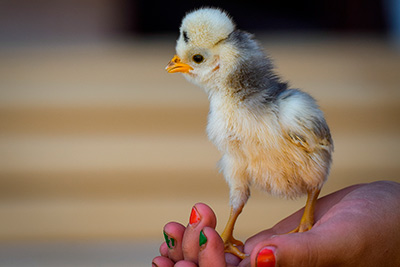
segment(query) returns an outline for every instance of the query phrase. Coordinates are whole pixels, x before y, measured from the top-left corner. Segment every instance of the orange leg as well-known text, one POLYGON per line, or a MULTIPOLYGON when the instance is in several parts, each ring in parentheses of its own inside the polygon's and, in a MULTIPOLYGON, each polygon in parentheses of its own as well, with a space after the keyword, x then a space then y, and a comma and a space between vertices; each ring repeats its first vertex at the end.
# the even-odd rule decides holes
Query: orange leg
POLYGON ((246 254, 240 252, 237 246, 240 246, 244 244, 241 241, 237 240, 233 237, 233 234, 234 226, 238 217, 242 211, 244 204, 237 209, 231 208, 229 219, 223 232, 221 236, 224 242, 225 248, 225 252, 231 253, 237 256, 242 259, 246 258, 246 254))
POLYGON ((318 196, 320 192, 320 189, 315 189, 308 192, 308 196, 303 215, 300 222, 299 226, 293 230, 288 233, 305 232, 311 229, 314 223, 314 214, 315 206, 318 196))

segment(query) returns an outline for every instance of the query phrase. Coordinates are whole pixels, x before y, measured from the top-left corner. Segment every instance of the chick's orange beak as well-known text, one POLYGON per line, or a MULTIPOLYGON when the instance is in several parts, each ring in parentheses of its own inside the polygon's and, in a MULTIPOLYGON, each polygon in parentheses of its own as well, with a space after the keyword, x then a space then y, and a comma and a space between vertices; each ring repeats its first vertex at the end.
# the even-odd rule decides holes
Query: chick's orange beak
POLYGON ((175 73, 179 72, 184 73, 189 73, 190 70, 193 70, 193 68, 189 65, 181 62, 181 59, 176 55, 175 55, 165 68, 168 73, 175 73))

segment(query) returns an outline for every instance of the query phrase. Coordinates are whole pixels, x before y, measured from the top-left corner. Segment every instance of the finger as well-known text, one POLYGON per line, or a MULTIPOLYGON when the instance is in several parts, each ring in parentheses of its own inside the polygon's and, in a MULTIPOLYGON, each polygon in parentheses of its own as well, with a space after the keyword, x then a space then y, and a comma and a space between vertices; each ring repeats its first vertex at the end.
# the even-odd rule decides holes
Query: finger
MULTIPOLYGON (((225 256, 225 260, 228 266, 238 266, 241 262, 242 260, 238 257, 230 253, 227 253, 226 251, 225 256)), ((238 246, 238 249, 243 252, 242 247, 243 246, 238 246)))
POLYGON ((199 258, 199 267, 212 266, 219 267, 226 266, 224 249, 224 245, 222 240, 218 233, 214 229, 209 227, 205 227, 200 233, 199 242, 200 247, 199 258))
POLYGON ((201 203, 197 203, 192 209, 189 222, 184 234, 182 243, 183 255, 184 259, 198 264, 199 242, 199 238, 200 232, 204 227, 208 227, 215 228, 216 224, 216 217, 214 213, 210 207, 206 205, 201 203))
POLYGON ((251 266, 251 262, 250 257, 246 257, 246 258, 242 260, 239 264, 240 265, 228 265, 228 267, 236 266, 243 267, 247 267, 251 266))
POLYGON ((160 250, 162 249, 164 250, 159 252, 164 256, 166 252, 168 256, 172 261, 176 262, 183 259, 182 245, 182 241, 184 233, 186 228, 182 225, 178 223, 174 222, 170 222, 164 226, 164 231, 165 245, 160 248, 160 250))
POLYGON ((159 251, 160 251, 160 255, 166 257, 168 257, 169 249, 166 243, 167 242, 165 242, 161 244, 159 251))
POLYGON ((280 235, 274 236, 268 240, 265 240, 256 245, 251 253, 251 261, 252 265, 260 267, 273 266, 338 266, 347 262, 351 262, 355 253, 360 253, 359 249, 363 247, 359 242, 361 233, 358 230, 358 225, 347 221, 351 215, 344 216, 346 217, 336 219, 319 226, 314 226, 309 232, 280 235))
POLYGON ((196 267, 198 266, 194 263, 190 261, 186 261, 185 260, 177 262, 174 266, 177 267, 196 267))
POLYGON ((160 256, 154 258, 152 262, 152 266, 155 267, 172 267, 174 266, 174 262, 168 258, 160 256))

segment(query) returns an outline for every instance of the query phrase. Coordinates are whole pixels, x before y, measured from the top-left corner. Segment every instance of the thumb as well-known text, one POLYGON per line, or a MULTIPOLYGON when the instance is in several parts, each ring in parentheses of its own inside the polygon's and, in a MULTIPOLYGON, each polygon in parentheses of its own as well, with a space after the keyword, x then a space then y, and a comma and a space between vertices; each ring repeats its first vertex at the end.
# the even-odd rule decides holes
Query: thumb
POLYGON ((270 239, 260 243, 255 246, 251 253, 251 266, 264 267, 269 267, 280 266, 284 267, 299 266, 305 266, 309 267, 314 266, 336 266, 343 262, 343 258, 339 257, 338 256, 347 254, 343 251, 343 247, 336 243, 335 239, 329 239, 315 234, 310 231, 310 232, 290 234, 275 236, 270 239))

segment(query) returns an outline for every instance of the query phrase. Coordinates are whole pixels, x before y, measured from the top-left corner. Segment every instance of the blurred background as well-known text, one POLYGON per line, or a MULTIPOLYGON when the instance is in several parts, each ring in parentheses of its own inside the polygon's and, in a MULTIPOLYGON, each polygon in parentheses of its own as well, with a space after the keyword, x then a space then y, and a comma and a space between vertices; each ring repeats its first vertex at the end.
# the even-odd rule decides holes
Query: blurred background
MULTIPOLYGON (((173 219, 186 225, 192 205, 198 202, 205 202, 213 207, 219 219, 218 230, 222 230, 228 215, 228 188, 215 166, 220 155, 204 134, 209 101, 202 90, 190 84, 180 75, 169 75, 163 69, 173 55, 181 19, 187 11, 206 5, 223 7, 232 15, 239 28, 253 32, 274 59, 279 74, 293 86, 310 93, 316 98, 325 114, 335 142, 334 161, 330 177, 321 193, 325 195, 353 184, 386 179, 399 182, 400 126, 400 0, 258 1, 169 1, 98 0, 0 0, 0 266, 149 266, 162 240, 162 226, 173 219)), ((304 205, 305 197, 294 201, 276 198, 253 190, 253 194, 236 226, 236 236, 244 240, 263 229, 269 228, 304 205)))

